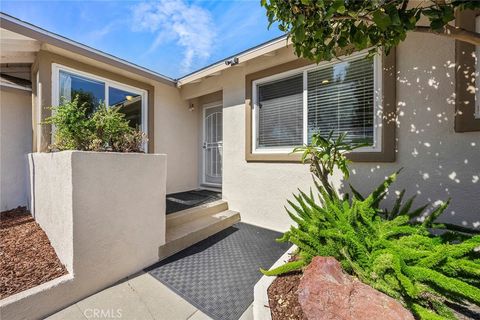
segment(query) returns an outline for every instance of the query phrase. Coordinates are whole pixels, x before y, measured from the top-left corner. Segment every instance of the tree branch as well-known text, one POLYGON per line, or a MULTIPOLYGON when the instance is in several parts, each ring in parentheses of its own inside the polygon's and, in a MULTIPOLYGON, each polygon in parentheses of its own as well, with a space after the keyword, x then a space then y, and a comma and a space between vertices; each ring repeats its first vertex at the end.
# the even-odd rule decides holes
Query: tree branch
POLYGON ((478 33, 466 30, 456 27, 450 25, 446 25, 445 27, 440 30, 433 30, 429 27, 425 26, 419 26, 415 27, 414 31, 416 32, 429 33, 447 37, 475 45, 480 45, 480 34, 478 33))
POLYGON ((355 17, 347 16, 336 16, 331 18, 331 20, 337 21, 346 20, 354 20, 358 21, 359 20, 368 22, 372 23, 373 21, 372 19, 366 16, 359 16, 355 17))

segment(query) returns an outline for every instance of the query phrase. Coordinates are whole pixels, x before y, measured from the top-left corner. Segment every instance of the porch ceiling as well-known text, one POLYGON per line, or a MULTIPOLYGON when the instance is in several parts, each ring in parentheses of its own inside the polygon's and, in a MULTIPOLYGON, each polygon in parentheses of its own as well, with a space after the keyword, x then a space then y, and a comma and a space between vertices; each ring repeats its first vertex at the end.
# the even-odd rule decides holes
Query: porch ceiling
POLYGON ((0 64, 8 64, 29 63, 33 63, 35 59, 36 53, 40 50, 41 44, 39 41, 22 35, 11 31, 6 29, 0 28, 0 47, 2 48, 0 58, 0 64))

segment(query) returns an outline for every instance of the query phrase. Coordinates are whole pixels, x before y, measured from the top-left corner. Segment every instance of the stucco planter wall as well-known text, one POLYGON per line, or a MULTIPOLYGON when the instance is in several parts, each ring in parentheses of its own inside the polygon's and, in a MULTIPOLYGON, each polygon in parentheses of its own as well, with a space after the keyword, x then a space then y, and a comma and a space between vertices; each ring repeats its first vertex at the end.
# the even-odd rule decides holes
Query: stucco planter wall
MULTIPOLYGON (((275 276, 264 276, 255 284, 254 289, 253 316, 254 320, 271 320, 271 313, 269 305, 269 301, 267 291, 272 283, 276 278, 275 276)), ((270 269, 270 270, 278 267, 288 262, 290 258, 294 253, 297 248, 298 247, 294 245, 281 256, 270 269)))
POLYGON ((60 260, 66 265, 69 275, 4 299, 0 303, 0 313, 7 319, 31 319, 42 318, 78 300, 96 292, 158 261, 158 248, 165 243, 165 222, 166 156, 157 154, 109 153, 65 151, 56 153, 34 153, 29 155, 32 196, 31 208, 35 218, 47 234, 60 260))

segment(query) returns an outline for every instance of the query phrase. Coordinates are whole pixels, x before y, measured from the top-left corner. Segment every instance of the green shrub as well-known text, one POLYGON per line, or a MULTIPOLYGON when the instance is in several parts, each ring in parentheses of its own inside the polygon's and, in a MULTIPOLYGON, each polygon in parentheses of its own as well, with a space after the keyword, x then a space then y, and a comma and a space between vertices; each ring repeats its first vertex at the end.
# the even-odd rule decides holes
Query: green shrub
POLYGON ((87 109, 85 104, 79 105, 78 95, 72 102, 64 101, 60 106, 51 108, 54 115, 46 119, 45 123, 53 125, 55 127, 54 134, 54 141, 50 148, 61 150, 88 150, 94 125, 91 118, 87 117, 87 109))
POLYGON ((147 139, 144 133, 136 129, 129 126, 129 121, 125 119, 125 115, 119 111, 119 108, 111 107, 107 107, 102 103, 93 113, 91 109, 85 102, 80 104, 80 99, 78 95, 71 102, 65 101, 58 107, 51 107, 53 115, 44 122, 54 126, 54 142, 49 148, 53 150, 72 150, 95 151, 130 152, 143 152, 143 146, 147 139))
POLYGON ((415 224, 410 223, 412 213, 399 214, 390 221, 382 217, 378 205, 388 187, 398 177, 396 172, 363 200, 356 197, 349 199, 331 198, 323 186, 316 184, 318 191, 318 197, 302 192, 295 196, 296 202, 288 201, 293 210, 286 210, 297 225, 290 228, 279 241, 289 241, 299 247, 299 259, 269 271, 261 270, 265 275, 276 275, 299 269, 305 266, 316 256, 333 256, 340 262, 345 271, 356 276, 363 282, 399 300, 421 319, 433 319, 435 315, 450 319, 456 318, 444 302, 449 300, 459 302, 467 301, 480 305, 480 275, 480 252, 474 250, 480 248, 480 236, 468 236, 448 231, 442 235, 435 236, 430 233, 429 228, 443 226, 434 224, 435 219, 443 212, 449 202, 440 206, 421 223, 415 224))
POLYGON ((293 150, 293 153, 302 153, 302 163, 310 163, 310 170, 320 181, 331 198, 337 195, 335 190, 328 181, 328 177, 333 174, 335 167, 339 169, 347 180, 349 176, 349 171, 348 167, 350 160, 346 157, 345 153, 350 152, 358 148, 369 145, 366 143, 349 143, 345 141, 347 134, 346 132, 338 135, 336 139, 333 136, 335 131, 330 131, 329 135, 325 138, 320 135, 320 133, 314 133, 311 138, 312 142, 310 144, 298 147, 293 150))
POLYGON ((412 210, 414 196, 403 203, 405 191, 401 192, 392 209, 380 209, 380 203, 385 197, 389 187, 397 178, 398 172, 390 176, 365 198, 351 186, 352 193, 340 197, 327 179, 336 166, 348 178, 348 160, 344 154, 356 147, 342 142, 345 135, 336 140, 331 139, 331 133, 328 138, 312 139, 312 145, 295 149, 303 154, 304 162, 310 162, 312 172, 319 180, 313 179, 317 190, 316 197, 311 190, 309 194, 299 191, 299 195, 294 195, 295 201, 287 201, 292 209, 286 208, 288 214, 295 223, 278 241, 292 243, 298 246, 298 259, 269 271, 261 270, 266 275, 277 275, 301 269, 310 263, 314 256, 332 256, 338 260, 345 271, 357 277, 363 282, 390 296, 399 300, 420 319, 455 319, 454 315, 445 302, 450 301, 462 303, 468 301, 480 306, 480 236, 461 233, 446 229, 442 235, 432 235, 431 229, 445 228, 445 225, 434 222, 441 215, 448 205, 449 201, 439 206, 429 214, 425 213, 426 205, 412 210), (418 223, 418 216, 423 216, 423 221, 418 223))

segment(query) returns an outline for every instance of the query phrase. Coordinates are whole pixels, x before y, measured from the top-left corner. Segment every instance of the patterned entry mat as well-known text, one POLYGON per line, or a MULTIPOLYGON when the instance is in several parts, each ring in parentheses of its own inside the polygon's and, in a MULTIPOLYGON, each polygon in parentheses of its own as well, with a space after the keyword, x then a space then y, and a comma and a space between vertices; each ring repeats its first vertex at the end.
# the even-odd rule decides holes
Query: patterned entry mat
POLYGON ((253 301, 253 294, 254 286, 262 276, 259 270, 260 267, 268 269, 278 260, 291 245, 287 243, 278 243, 274 240, 282 235, 281 233, 243 223, 238 223, 233 226, 222 231, 162 261, 146 270, 150 274, 209 316, 217 320, 236 320, 240 317, 253 301))
POLYGON ((168 194, 166 197, 166 214, 168 214, 180 211, 194 207, 211 202, 222 199, 222 194, 219 192, 201 189, 199 190, 194 190, 172 194, 168 194))

